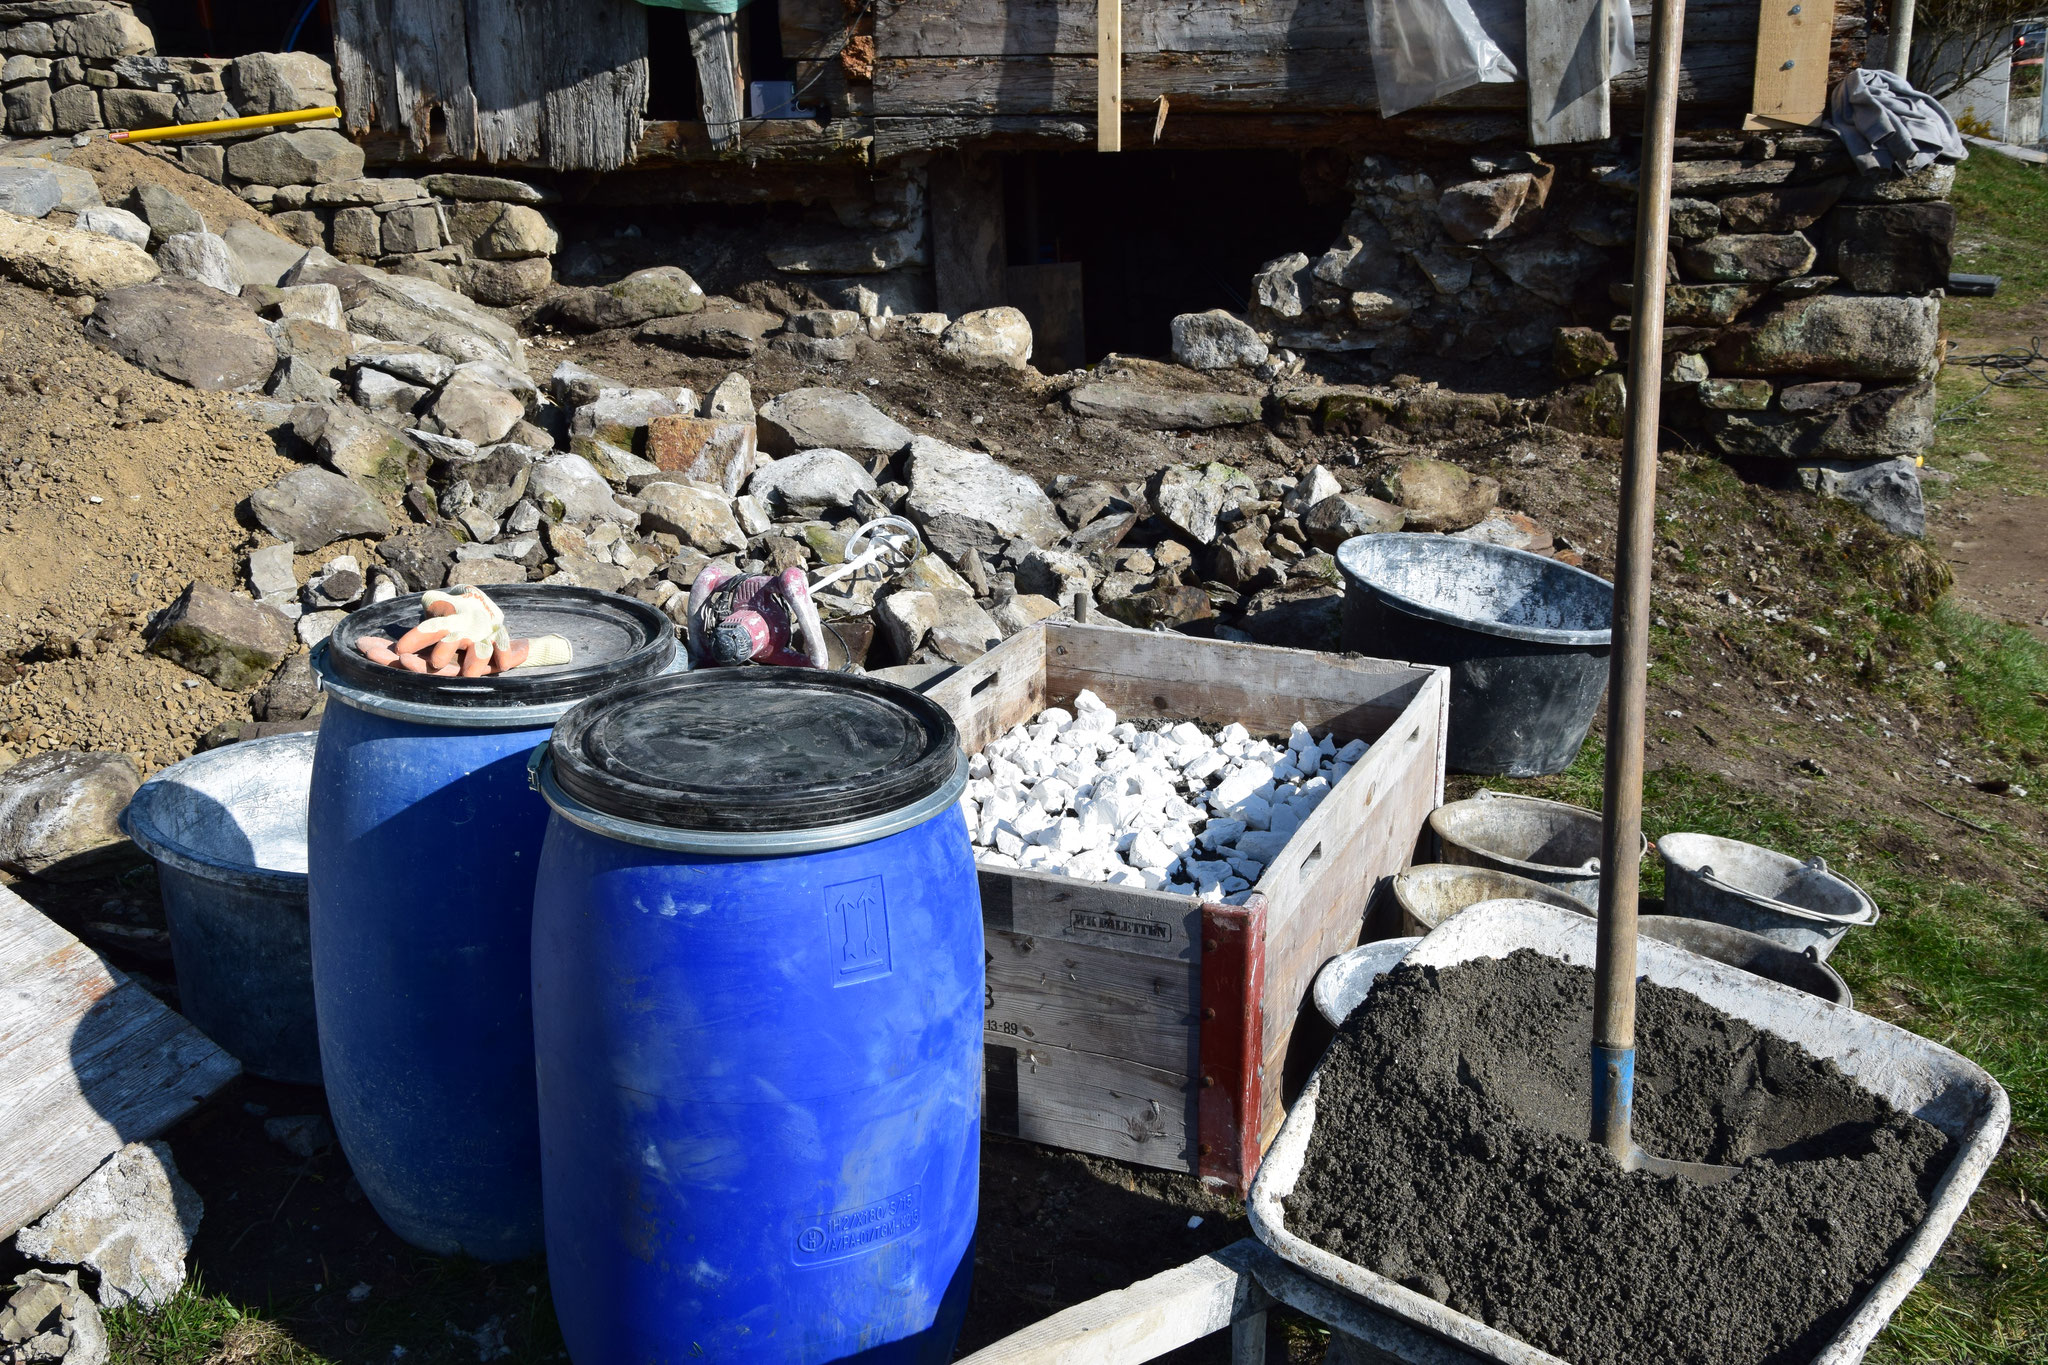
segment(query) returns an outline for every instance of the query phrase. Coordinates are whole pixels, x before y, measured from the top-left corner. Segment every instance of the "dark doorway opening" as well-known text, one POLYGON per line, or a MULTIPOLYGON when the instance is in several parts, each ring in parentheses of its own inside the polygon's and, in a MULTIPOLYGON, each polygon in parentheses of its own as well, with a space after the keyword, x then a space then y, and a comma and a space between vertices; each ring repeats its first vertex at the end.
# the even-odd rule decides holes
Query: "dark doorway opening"
POLYGON ((155 0, 146 8, 157 51, 162 55, 233 57, 251 52, 306 51, 332 56, 332 0, 204 0, 155 0))
POLYGON ((1087 362, 1112 351, 1156 355, 1169 350, 1169 321, 1178 314, 1216 308, 1243 312, 1254 273, 1264 262, 1297 250, 1316 255, 1335 241, 1347 213, 1346 158, 1331 152, 1217 151, 1135 151, 1107 155, 1091 152, 1024 153, 1008 158, 1005 170, 1005 236, 1012 294, 1079 299, 1083 320, 1080 329, 1087 362))

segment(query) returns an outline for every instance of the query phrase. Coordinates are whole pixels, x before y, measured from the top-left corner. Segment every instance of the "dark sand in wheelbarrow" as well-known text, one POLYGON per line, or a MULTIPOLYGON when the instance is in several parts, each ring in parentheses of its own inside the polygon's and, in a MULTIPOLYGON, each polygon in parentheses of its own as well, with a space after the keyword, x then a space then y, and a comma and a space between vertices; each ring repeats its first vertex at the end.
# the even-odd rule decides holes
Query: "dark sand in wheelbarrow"
POLYGON ((1636 1140, 1658 1157, 1744 1165, 1735 1179, 1712 1187, 1622 1170, 1587 1140, 1593 974, 1526 950, 1449 969, 1402 967, 1382 978, 1340 1032, 1322 1066, 1315 1133, 1287 1212, 1288 1227, 1317 1245, 1566 1360, 1585 1365, 1792 1365, 1809 1360, 1831 1336, 1920 1220, 1949 1154, 1947 1138, 1929 1124, 1898 1112, 1804 1049, 1724 1015, 1690 995, 1644 982, 1639 986, 1636 1140))

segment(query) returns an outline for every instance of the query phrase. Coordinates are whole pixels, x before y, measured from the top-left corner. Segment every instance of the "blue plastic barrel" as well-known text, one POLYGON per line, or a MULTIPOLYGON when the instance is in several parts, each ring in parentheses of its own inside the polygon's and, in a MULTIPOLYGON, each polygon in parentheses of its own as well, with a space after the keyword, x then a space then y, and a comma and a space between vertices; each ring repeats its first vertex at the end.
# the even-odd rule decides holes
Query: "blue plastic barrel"
POLYGON ((441 678, 372 665, 355 647, 364 635, 398 636, 422 617, 418 597, 403 597, 352 613, 314 656, 330 698, 315 753, 308 813, 308 908, 321 1064, 337 1136, 366 1195, 384 1221, 406 1241, 433 1252, 502 1261, 535 1255, 541 1248, 540 1173, 529 987, 533 880, 549 811, 527 781, 526 758, 569 706, 610 686, 662 672, 676 659, 674 631, 656 609, 631 599, 587 590, 520 585, 491 589, 514 635, 564 634, 575 649, 571 663, 477 679, 441 678))
POLYGON ((947 1362, 967 1306, 977 1201, 984 955, 974 861, 957 805, 966 769, 947 713, 919 694, 870 679, 761 667, 693 673, 624 687, 571 711, 535 762, 537 783, 553 807, 535 895, 533 989, 549 1271, 560 1328, 578 1365, 668 1362, 947 1362))

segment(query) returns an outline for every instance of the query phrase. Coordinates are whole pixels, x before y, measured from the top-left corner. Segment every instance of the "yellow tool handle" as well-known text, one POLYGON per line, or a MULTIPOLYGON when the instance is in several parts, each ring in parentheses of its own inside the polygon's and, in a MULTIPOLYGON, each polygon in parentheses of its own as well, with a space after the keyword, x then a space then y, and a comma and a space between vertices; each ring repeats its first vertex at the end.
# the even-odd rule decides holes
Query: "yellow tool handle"
POLYGON ((119 142, 145 142, 267 127, 324 119, 341 117, 342 109, 329 106, 288 112, 242 117, 137 130, 119 130, 110 134, 111 140, 119 142))

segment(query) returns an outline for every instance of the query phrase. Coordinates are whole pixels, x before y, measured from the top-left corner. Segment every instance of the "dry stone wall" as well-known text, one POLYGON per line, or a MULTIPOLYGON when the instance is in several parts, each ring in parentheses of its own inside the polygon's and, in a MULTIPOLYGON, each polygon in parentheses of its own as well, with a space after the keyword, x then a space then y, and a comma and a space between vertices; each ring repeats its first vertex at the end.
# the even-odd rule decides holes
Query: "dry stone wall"
MULTIPOLYGON (((1672 261, 1663 352, 1668 421, 1726 457, 1797 462, 1811 483, 1832 466, 1916 457, 1932 442, 1941 295, 1951 266, 1953 166, 1937 166, 1903 177, 1858 173, 1831 135, 1690 134, 1681 139, 1670 228, 1672 261)), ((1341 241, 1314 258, 1302 252, 1267 263, 1254 279, 1247 331, 1219 349, 1228 319, 1188 320, 1183 359, 1211 366, 1220 353, 1249 358, 1270 351, 1366 352, 1396 368, 1420 355, 1478 361, 1497 356, 1549 358, 1564 386, 1545 406, 1552 424, 1595 434, 1620 434, 1635 227, 1636 166, 1606 156, 1543 158, 1520 152, 1424 165, 1365 157, 1352 183, 1353 209, 1341 241)))

